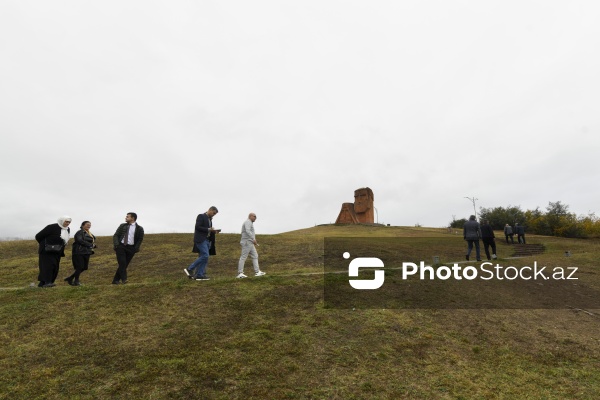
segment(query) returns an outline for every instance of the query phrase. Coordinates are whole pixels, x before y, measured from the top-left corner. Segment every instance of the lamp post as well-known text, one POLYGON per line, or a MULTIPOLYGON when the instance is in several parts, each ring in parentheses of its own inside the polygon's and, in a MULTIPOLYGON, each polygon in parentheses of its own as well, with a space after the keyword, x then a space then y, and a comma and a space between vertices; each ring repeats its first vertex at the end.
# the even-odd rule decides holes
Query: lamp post
POLYGON ((479 199, 477 198, 473 197, 463 197, 469 200, 473 203, 474 211, 475 218, 477 219, 476 205, 475 201, 479 199))

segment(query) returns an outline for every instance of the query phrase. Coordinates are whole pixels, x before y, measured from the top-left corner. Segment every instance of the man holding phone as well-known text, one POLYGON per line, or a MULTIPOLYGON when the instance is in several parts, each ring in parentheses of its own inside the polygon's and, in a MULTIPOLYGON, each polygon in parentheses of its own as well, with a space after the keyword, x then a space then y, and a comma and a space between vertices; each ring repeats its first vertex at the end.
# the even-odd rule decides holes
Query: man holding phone
POLYGON ((194 241, 193 252, 199 253, 199 256, 191 265, 184 269, 185 274, 190 278, 198 281, 205 280, 209 280, 205 273, 209 258, 209 251, 211 244, 209 238, 211 234, 220 232, 220 229, 216 230, 212 228, 212 218, 218 213, 218 209, 214 206, 211 206, 207 212, 198 215, 196 221, 194 235, 194 241))

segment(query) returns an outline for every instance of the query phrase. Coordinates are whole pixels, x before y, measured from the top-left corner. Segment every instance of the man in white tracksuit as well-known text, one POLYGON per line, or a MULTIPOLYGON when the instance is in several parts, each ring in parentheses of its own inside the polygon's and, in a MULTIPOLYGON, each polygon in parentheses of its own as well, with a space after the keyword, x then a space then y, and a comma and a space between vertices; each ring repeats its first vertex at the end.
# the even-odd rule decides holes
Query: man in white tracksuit
POLYGON ((242 226, 241 235, 241 241, 242 251, 238 266, 238 273, 237 278, 245 278, 247 277, 243 272, 246 259, 250 255, 255 273, 255 276, 262 276, 266 274, 259 269, 258 254, 255 247, 258 244, 255 237, 255 233, 253 223, 256 219, 256 214, 250 213, 247 219, 242 226))

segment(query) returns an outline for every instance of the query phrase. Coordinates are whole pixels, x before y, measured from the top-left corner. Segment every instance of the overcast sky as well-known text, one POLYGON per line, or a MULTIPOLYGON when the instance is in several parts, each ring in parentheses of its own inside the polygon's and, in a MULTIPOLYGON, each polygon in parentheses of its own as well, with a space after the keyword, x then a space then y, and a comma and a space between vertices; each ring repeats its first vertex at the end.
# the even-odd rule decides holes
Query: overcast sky
POLYGON ((147 233, 192 232, 196 215, 214 204, 220 211, 213 224, 227 232, 237 232, 250 211, 257 213, 256 233, 277 233, 335 221, 343 202, 353 202, 353 190, 367 186, 373 189, 379 222, 400 225, 446 226, 454 214, 459 219, 473 213, 472 203, 463 197, 478 197, 477 207, 519 205, 524 209, 545 208, 549 201, 563 201, 578 215, 600 210, 599 162, 600 138, 600 1, 324 1, 83 1, 5 0, 0 2, 0 180, 0 237, 30 237, 62 215, 71 215, 76 229, 83 220, 91 220, 96 235, 112 235, 128 211, 135 211, 147 233))

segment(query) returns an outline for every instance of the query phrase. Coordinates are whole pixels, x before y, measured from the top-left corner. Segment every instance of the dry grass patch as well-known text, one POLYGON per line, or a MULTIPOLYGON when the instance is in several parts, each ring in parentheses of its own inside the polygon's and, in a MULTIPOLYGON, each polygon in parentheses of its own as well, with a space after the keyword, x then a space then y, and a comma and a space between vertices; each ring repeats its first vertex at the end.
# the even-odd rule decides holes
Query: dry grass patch
MULTIPOLYGON (((27 286, 37 275, 35 243, 28 241, 0 243, 0 283, 14 290, 0 290, 0 399, 102 399, 125 398, 169 399, 192 398, 236 399, 360 399, 419 398, 423 399, 520 398, 544 399, 595 398, 600 391, 599 316, 573 310, 331 310, 323 306, 323 278, 319 275, 293 275, 322 271, 323 236, 330 233, 352 235, 352 228, 326 227, 303 232, 259 236, 261 267, 269 274, 263 278, 234 279, 239 251, 239 235, 219 235, 218 255, 211 258, 208 271, 213 280, 199 283, 188 280, 181 270, 193 260, 190 234, 149 235, 130 266, 130 284, 122 286, 109 285, 117 265, 108 238, 99 238, 100 247, 82 278, 85 286, 74 288, 62 284, 52 289, 31 289, 27 286)), ((590 274, 597 273, 598 242, 568 241, 552 238, 535 238, 546 243, 548 260, 558 260, 567 245, 574 255, 567 260, 590 274)), ((62 264, 60 278, 71 272, 69 259, 62 264)), ((413 234, 413 229, 396 229, 395 234, 413 234)), ((433 230, 430 235, 446 235, 433 230)))

